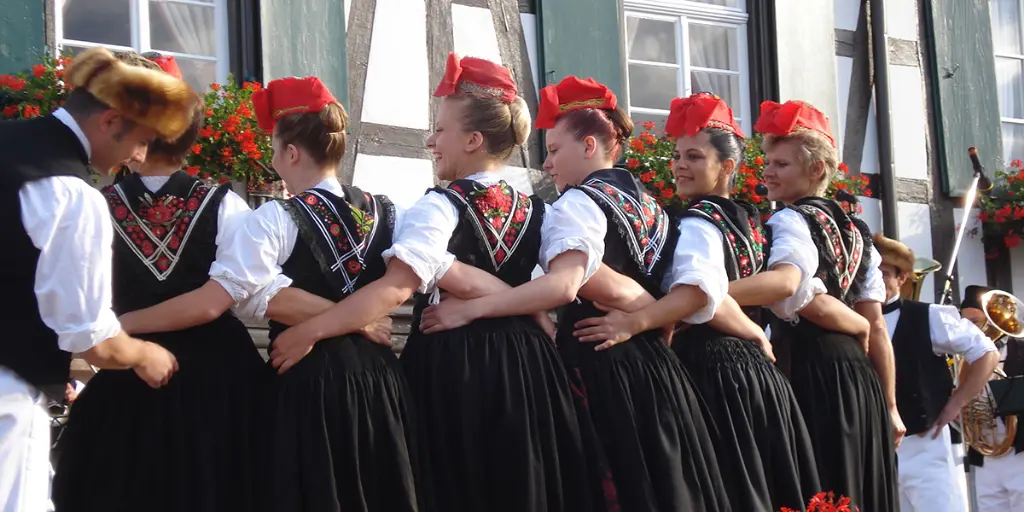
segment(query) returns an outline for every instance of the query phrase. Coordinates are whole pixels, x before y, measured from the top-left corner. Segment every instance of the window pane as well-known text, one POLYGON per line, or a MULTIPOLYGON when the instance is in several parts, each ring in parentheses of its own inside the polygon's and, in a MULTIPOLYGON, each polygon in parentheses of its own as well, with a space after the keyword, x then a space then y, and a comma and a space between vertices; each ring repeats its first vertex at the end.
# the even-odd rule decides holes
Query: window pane
POLYGON ((652 114, 646 113, 633 113, 629 116, 634 123, 634 135, 638 134, 644 131, 649 131, 656 136, 660 136, 664 135, 664 131, 665 123, 667 119, 667 115, 652 114), (653 122, 655 127, 651 130, 648 130, 644 124, 646 122, 653 122))
POLYGON ((1004 154, 1005 161, 1007 164, 1016 159, 1024 159, 1024 125, 1019 124, 1003 123, 1002 127, 1004 154))
POLYGON ((124 46, 128 47, 132 46, 130 19, 130 0, 65 0, 63 11, 63 38, 96 43, 124 46))
POLYGON ((1002 116, 1020 119, 1024 119, 1024 73, 1022 73, 1022 61, 1016 59, 996 58, 996 69, 1000 110, 1002 116))
POLYGON ((210 84, 217 80, 217 67, 215 61, 209 61, 175 57, 184 78, 196 91, 203 92, 207 91, 210 84))
POLYGON ((737 49, 737 29, 719 26, 691 23, 689 27, 690 53, 690 66, 736 71, 739 71, 739 61, 737 49))
POLYGON ((150 23, 151 47, 155 50, 159 50, 205 56, 216 56, 216 48, 214 14, 214 7, 209 7, 154 0, 150 4, 150 23))
POLYGON ((739 0, 689 0, 695 2, 708 4, 722 6, 737 8, 739 7, 739 0))
POLYGON ((997 53, 1019 54, 1023 53, 1021 46, 1021 32, 1019 6, 1019 0, 990 0, 990 14, 993 31, 994 48, 997 53))
POLYGON ((629 59, 668 63, 678 63, 675 37, 676 25, 672 22, 631 17, 627 17, 627 54, 629 59))
POLYGON ((628 64, 630 105, 649 108, 662 109, 667 109, 673 98, 677 96, 677 68, 652 66, 641 64, 628 64))
POLYGON ((707 92, 717 95, 723 99, 733 109, 734 115, 742 112, 742 108, 740 108, 739 77, 734 75, 727 75, 715 73, 703 72, 691 72, 691 87, 692 93, 707 92))

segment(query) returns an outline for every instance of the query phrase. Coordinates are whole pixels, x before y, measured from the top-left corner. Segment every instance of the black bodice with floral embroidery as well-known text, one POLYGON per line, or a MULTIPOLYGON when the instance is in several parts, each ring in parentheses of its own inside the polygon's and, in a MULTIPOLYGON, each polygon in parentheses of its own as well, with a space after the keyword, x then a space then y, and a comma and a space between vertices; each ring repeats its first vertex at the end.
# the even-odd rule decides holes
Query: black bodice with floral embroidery
POLYGON ((138 174, 132 174, 116 185, 106 187, 102 191, 111 213, 115 234, 113 269, 113 309, 118 314, 149 307, 200 287, 208 281, 210 268, 216 257, 219 206, 228 190, 227 185, 212 187, 182 172, 176 172, 157 192, 149 192, 138 174))
POLYGON ((768 240, 758 212, 753 206, 741 201, 736 201, 716 196, 706 196, 692 200, 680 214, 681 218, 692 217, 699 218, 711 223, 722 233, 725 258, 725 268, 730 281, 752 276, 762 271, 768 258, 768 240))
POLYGON ((811 233, 811 237, 818 249, 819 263, 816 276, 824 282, 829 294, 852 306, 856 298, 860 296, 868 268, 868 261, 872 245, 870 230, 862 220, 850 215, 835 201, 817 197, 811 197, 802 199, 787 207, 801 214, 807 221, 811 233))
MULTIPOLYGON (((282 273, 293 280, 292 286, 337 302, 369 283, 383 276, 387 268, 380 254, 391 245, 394 228, 395 212, 393 204, 385 196, 375 196, 354 187, 343 185, 344 192, 341 197, 322 189, 312 189, 280 202, 285 211, 298 227, 299 235, 292 253, 282 266, 282 273)), ((272 321, 269 326, 272 339, 287 326, 272 321)))
POLYGON ((660 289, 660 282, 669 265, 678 234, 668 214, 646 190, 644 186, 627 171, 620 169, 606 169, 592 173, 576 188, 588 195, 601 209, 607 218, 608 228, 605 238, 605 252, 602 262, 617 271, 635 280, 656 297, 663 295, 660 289))

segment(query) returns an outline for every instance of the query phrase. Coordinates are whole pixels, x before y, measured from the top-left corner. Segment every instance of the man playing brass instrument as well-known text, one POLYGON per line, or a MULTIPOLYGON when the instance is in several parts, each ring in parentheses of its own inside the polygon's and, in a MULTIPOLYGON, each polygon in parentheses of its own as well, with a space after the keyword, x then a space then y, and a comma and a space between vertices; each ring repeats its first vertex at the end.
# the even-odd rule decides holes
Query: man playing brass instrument
MULTIPOLYGON (((1009 451, 1001 455, 984 456, 973 448, 968 450, 968 462, 974 466, 975 479, 974 488, 977 501, 977 512, 995 512, 1024 510, 1024 453, 1024 433, 1018 422, 1023 416, 1017 415, 1018 425, 1009 451)), ((1024 375, 1024 346, 1020 339, 1007 337, 1005 345, 999 347, 999 358, 998 367, 1009 377, 1024 375)), ((981 296, 992 289, 978 286, 968 286, 965 292, 961 307, 964 317, 973 319, 980 325, 985 323, 986 317, 982 309, 981 296)), ((996 438, 1002 440, 1007 434, 1006 420, 999 418, 996 422, 996 438)))
POLYGON ((964 499, 958 494, 961 487, 956 480, 964 476, 953 455, 948 424, 957 418, 962 408, 983 389, 998 361, 998 352, 993 342, 972 322, 962 317, 954 306, 945 306, 900 299, 900 289, 913 271, 915 256, 905 244, 876 234, 874 238, 875 246, 882 257, 881 271, 887 294, 887 301, 883 311, 892 341, 895 357, 897 406, 907 427, 907 434, 902 444, 897 448, 899 492, 902 511, 952 512, 966 511, 964 499), (955 389, 944 354, 960 354, 971 366, 965 370, 963 383, 955 389))

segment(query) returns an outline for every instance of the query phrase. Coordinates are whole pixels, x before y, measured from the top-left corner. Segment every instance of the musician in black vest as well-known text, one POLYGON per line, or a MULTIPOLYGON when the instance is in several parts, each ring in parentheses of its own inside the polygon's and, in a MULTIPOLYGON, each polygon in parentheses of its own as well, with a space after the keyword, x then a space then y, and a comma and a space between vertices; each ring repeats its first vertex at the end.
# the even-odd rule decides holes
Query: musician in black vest
POLYGON ((896 372, 896 390, 897 406, 907 428, 907 434, 897 450, 901 511, 953 512, 966 511, 958 479, 963 478, 963 471, 956 463, 951 444, 949 423, 956 419, 964 405, 982 390, 998 360, 998 354, 992 341, 971 321, 962 317, 955 307, 900 299, 900 288, 913 271, 915 258, 912 250, 900 242, 875 234, 874 243, 882 257, 881 271, 887 294, 887 301, 883 311, 894 349, 896 372), (955 388, 944 354, 959 354, 971 365, 964 370, 962 385, 955 388))
MULTIPOLYGON (((984 456, 969 447, 967 459, 975 475, 974 486, 977 508, 975 512, 995 512, 1024 510, 1024 437, 1024 424, 1021 425, 1022 415, 1017 415, 1017 426, 1012 445, 1008 452, 1000 456, 984 456)), ((1006 337, 998 343, 999 356, 997 366, 1009 377, 1024 376, 1024 343, 1021 339, 1006 337)), ((980 304, 980 296, 993 289, 980 286, 968 286, 965 290, 961 304, 962 313, 979 325, 986 320, 980 304)), ((1006 432, 1005 419, 997 419, 996 424, 999 440, 1005 439, 1006 432)), ((986 374, 986 380, 993 375, 991 371, 986 374)))
POLYGON ((0 237, 4 242, 4 261, 0 273, 8 301, 2 314, 5 341, 0 342, 0 512, 41 511, 48 507, 50 424, 44 405, 48 398, 62 401, 73 353, 100 368, 131 368, 152 387, 164 386, 178 366, 174 356, 157 345, 132 338, 123 332, 111 307, 111 259, 113 232, 104 198, 89 182, 89 166, 106 175, 130 158, 144 159, 147 144, 154 139, 176 139, 191 121, 198 97, 185 83, 159 71, 129 65, 102 48, 81 53, 66 71, 65 82, 74 87, 63 108, 43 117, 0 123, 0 217, 9 220, 0 225, 0 237))

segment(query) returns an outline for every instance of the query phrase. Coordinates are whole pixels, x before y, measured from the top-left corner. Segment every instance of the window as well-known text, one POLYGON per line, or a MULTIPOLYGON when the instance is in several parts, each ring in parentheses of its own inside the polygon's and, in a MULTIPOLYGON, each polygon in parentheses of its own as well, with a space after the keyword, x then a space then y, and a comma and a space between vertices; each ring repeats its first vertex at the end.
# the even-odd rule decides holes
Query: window
POLYGON ((995 65, 999 99, 1004 153, 1005 161, 1024 158, 1024 24, 1021 19, 1024 14, 1024 0, 990 0, 990 15, 992 23, 995 57, 995 65))
POLYGON ((102 46, 115 50, 157 51, 163 54, 175 57, 185 79, 198 91, 205 91, 210 83, 225 80, 229 72, 227 0, 55 0, 55 29, 58 46, 76 53, 90 47, 102 46))
POLYGON ((660 132, 668 115, 671 99, 699 92, 711 92, 721 97, 730 105, 737 120, 746 133, 751 130, 747 54, 747 17, 744 0, 625 0, 627 75, 627 95, 630 115, 638 127, 642 121, 654 121, 660 132))

